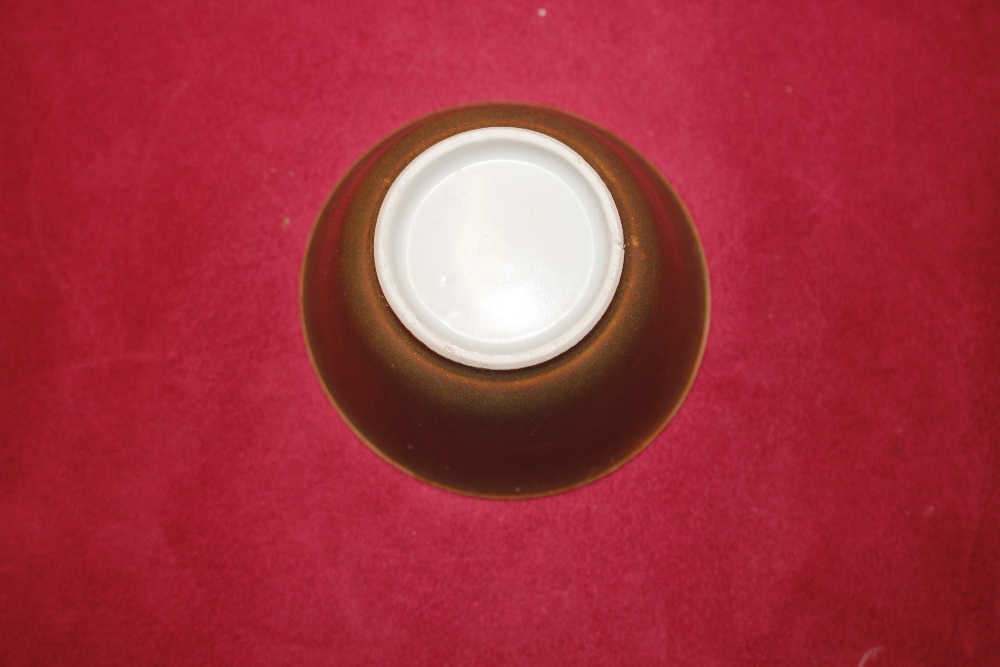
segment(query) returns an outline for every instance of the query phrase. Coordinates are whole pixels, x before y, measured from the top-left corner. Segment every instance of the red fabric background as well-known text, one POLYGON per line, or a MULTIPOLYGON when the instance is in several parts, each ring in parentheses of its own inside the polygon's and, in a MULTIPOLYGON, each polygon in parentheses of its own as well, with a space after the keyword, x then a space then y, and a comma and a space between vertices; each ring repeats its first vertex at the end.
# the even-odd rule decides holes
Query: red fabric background
POLYGON ((1000 346, 1000 11, 996 3, 567 2, 563 0, 485 4, 246 2, 8 2, 0 19, 0 664, 413 665, 1000 665, 1000 346), (712 331, 700 376, 676 420, 639 458, 605 480, 565 495, 528 502, 480 501, 432 489, 388 467, 354 437, 329 404, 308 362, 299 321, 298 276, 310 226, 340 174, 381 136, 419 115, 459 103, 497 98, 539 102, 582 114, 633 143, 676 185, 701 231, 713 279, 712 331))

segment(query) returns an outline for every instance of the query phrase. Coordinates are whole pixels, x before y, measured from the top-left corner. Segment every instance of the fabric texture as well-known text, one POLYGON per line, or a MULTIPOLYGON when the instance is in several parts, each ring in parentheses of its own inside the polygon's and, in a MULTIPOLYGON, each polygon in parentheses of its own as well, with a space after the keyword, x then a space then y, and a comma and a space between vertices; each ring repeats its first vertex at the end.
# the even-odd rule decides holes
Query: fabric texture
POLYGON ((0 665, 846 665, 1000 665, 1000 268, 1000 7, 994 2, 504 2, 500 3, 6 1, 0 16, 0 665), (699 228, 712 274, 712 324, 701 372, 677 418, 640 457, 602 481, 563 495, 525 502, 480 501, 433 489, 391 468, 363 445, 336 415, 310 366, 300 325, 299 278, 308 231, 337 180, 374 142, 406 122, 451 105, 485 100, 533 101, 579 114, 613 131, 646 155, 676 188, 699 228))

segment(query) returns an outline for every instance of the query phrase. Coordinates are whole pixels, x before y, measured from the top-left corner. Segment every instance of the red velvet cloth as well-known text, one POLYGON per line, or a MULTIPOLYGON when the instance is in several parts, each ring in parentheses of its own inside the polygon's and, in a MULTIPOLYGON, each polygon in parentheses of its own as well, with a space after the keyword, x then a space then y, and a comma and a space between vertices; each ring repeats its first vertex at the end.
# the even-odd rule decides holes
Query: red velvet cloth
POLYGON ((994 2, 663 3, 542 1, 491 3, 7 1, 0 18, 0 665, 111 665, 994 665, 1000 664, 1000 289, 1000 7, 994 2), (565 495, 522 503, 470 499, 431 488, 387 466, 351 433, 328 402, 307 359, 300 322, 298 280, 310 226, 339 176, 376 140, 421 114, 464 102, 498 99, 539 102, 580 114, 618 133, 658 166, 688 205, 705 243, 713 289, 712 328, 701 373, 675 421, 640 457, 606 479, 565 495))

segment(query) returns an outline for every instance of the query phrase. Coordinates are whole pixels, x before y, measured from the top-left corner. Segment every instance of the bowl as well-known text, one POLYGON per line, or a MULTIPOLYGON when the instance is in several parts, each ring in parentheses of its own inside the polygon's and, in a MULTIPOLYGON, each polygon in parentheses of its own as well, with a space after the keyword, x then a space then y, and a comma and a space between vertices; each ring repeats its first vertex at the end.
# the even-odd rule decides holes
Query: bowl
POLYGON ((695 226, 679 197, 645 158, 608 131, 566 112, 528 104, 490 103, 447 109, 414 121, 379 142, 346 173, 321 211, 308 243, 302 277, 302 316, 308 350, 320 381, 343 419, 372 450, 401 470, 434 486, 469 495, 494 498, 529 498, 565 491, 601 478, 633 458, 668 424, 690 390, 705 347, 709 320, 709 283, 705 258, 695 226))

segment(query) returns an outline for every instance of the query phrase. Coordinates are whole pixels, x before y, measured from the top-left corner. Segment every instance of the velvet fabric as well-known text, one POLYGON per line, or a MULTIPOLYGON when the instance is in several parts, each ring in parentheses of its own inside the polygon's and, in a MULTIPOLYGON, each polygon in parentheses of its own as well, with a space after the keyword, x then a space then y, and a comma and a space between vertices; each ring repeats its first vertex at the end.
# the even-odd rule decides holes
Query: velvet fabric
POLYGON ((162 2, 6 0, 0 14, 0 665, 803 665, 1000 665, 1000 269, 1000 9, 995 2, 521 2, 162 2), (640 457, 602 481, 563 495, 523 502, 477 500, 437 490, 390 468, 352 434, 329 403, 308 361, 300 323, 299 274, 311 225, 338 178, 376 141, 405 122, 450 105, 485 100, 535 101, 582 115, 632 143, 674 184, 700 230, 712 278, 712 324, 702 370, 677 417, 640 457))

